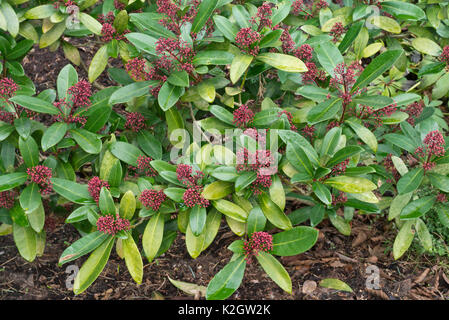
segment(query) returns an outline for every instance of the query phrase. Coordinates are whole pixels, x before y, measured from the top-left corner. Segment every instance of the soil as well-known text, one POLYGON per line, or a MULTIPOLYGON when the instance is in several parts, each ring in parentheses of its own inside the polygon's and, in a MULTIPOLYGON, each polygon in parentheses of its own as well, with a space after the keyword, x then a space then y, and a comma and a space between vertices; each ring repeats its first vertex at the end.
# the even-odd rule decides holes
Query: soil
MULTIPOLYGON (((286 300, 291 299, 322 300, 361 300, 378 299, 393 300, 402 299, 437 300, 449 298, 449 264, 446 258, 417 256, 410 252, 398 261, 393 260, 391 250, 396 232, 392 223, 379 216, 356 215, 352 223, 352 236, 343 236, 325 221, 318 226, 320 232, 318 241, 312 249, 301 255, 279 258, 291 276, 293 287, 292 295, 283 292, 255 262, 248 265, 242 285, 229 299, 261 300, 265 299, 286 300), (352 293, 320 287, 320 281, 327 278, 337 278, 352 287, 352 293), (380 274, 380 289, 368 289, 366 283, 370 273, 366 271, 368 266, 378 267, 380 274)), ((238 238, 223 223, 214 243, 195 260, 188 255, 185 245, 185 237, 181 232, 169 250, 150 264, 145 260, 143 284, 138 285, 131 279, 124 261, 113 251, 105 268, 97 280, 81 295, 76 296, 65 285, 72 272, 68 265, 58 267, 57 262, 64 249, 80 237, 74 226, 60 222, 53 230, 47 232, 47 241, 44 254, 31 263, 24 260, 18 252, 11 235, 0 237, 0 299, 71 299, 75 300, 92 299, 102 300, 117 299, 204 299, 198 295, 188 295, 171 284, 168 277, 175 280, 206 286, 216 273, 226 265, 232 254, 226 247, 238 238)), ((26 73, 36 85, 36 92, 55 87, 57 74, 67 63, 61 48, 52 53, 47 49, 34 48, 23 61, 26 73)), ((81 44, 81 55, 88 66, 96 48, 81 44)), ((101 85, 107 86, 116 84, 104 72, 97 82, 101 85)), ((86 79, 88 75, 83 67, 76 67, 80 77, 86 79)), ((79 267, 85 261, 84 257, 74 262, 79 267)), ((112 65, 120 65, 120 60, 111 61, 112 65)))

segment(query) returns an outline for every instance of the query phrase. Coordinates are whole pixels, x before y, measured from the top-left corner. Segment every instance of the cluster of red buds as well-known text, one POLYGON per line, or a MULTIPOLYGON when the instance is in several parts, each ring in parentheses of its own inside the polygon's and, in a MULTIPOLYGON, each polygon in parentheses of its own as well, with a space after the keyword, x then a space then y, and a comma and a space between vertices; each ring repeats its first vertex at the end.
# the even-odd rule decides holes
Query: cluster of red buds
POLYGON ((312 18, 322 9, 328 7, 328 3, 324 0, 317 0, 319 1, 311 0, 295 0, 291 8, 291 13, 296 16, 300 15, 304 16, 304 19, 308 20, 306 19, 312 18))
POLYGON ((273 236, 266 232, 254 232, 249 239, 244 241, 243 247, 245 254, 245 259, 249 264, 251 261, 253 256, 257 256, 260 251, 266 252, 267 253, 271 253, 273 249, 273 236))
POLYGON ((436 201, 442 203, 446 203, 448 200, 446 194, 442 193, 438 193, 437 198, 436 196, 436 201))
POLYGON ((272 23, 271 17, 273 13, 272 9, 275 5, 271 3, 268 2, 264 2, 261 6, 258 7, 257 11, 256 16, 250 19, 250 23, 256 26, 257 26, 257 31, 261 31, 265 26, 270 27, 271 27, 272 23))
POLYGON ((95 176, 89 180, 88 185, 88 192, 98 205, 101 188, 105 187, 107 189, 111 188, 110 187, 107 181, 102 180, 97 176, 95 176))
POLYGON ((326 131, 328 131, 335 127, 339 127, 340 125, 338 121, 334 120, 332 121, 330 121, 326 127, 326 131))
POLYGON ((185 192, 183 196, 184 204, 189 207, 193 207, 197 205, 204 208, 209 206, 209 200, 208 200, 201 196, 203 190, 203 186, 201 185, 201 181, 204 177, 204 173, 197 170, 193 175, 193 168, 189 165, 183 164, 179 164, 176 169, 177 179, 188 188, 185 192))
POLYGON ((345 193, 340 191, 339 190, 338 196, 332 195, 332 205, 334 206, 338 204, 342 204, 345 203, 348 199, 345 193))
POLYGON ((426 147, 426 150, 429 157, 432 156, 437 156, 435 157, 443 156, 445 153, 445 141, 443 135, 437 130, 428 133, 425 137, 423 141, 426 147))
MULTIPOLYGON (((182 31, 182 25, 188 22, 192 22, 197 15, 198 11, 198 7, 200 4, 200 0, 191 0, 187 2, 178 0, 156 0, 157 12, 166 15, 158 22, 162 25, 179 36, 181 35, 182 31)), ((205 33, 207 37, 214 32, 214 26, 213 21, 210 17, 206 22, 205 27, 205 33)), ((197 38, 197 34, 191 33, 192 40, 197 38)))
POLYGON ((444 62, 446 64, 446 68, 448 68, 449 66, 449 46, 445 46, 440 56, 440 61, 444 62))
POLYGON ((157 176, 157 171, 153 169, 150 163, 153 159, 151 157, 147 157, 142 155, 140 155, 137 160, 137 167, 131 166, 129 166, 129 169, 134 172, 135 172, 135 176, 142 176, 153 177, 157 176))
POLYGON ((277 169, 277 166, 271 166, 275 163, 274 158, 271 154, 269 150, 258 150, 254 152, 250 152, 247 148, 243 148, 238 150, 236 154, 236 168, 237 172, 241 172, 248 171, 256 172, 256 180, 251 184, 250 188, 256 195, 262 193, 262 190, 269 188, 272 184, 271 175, 275 173, 277 169))
POLYGON ((248 136, 252 138, 258 142, 259 144, 264 145, 266 144, 266 138, 268 129, 262 129, 248 128, 243 131, 243 134, 248 136))
POLYGON ((348 157, 347 159, 336 165, 331 169, 331 173, 328 175, 332 176, 336 176, 344 174, 346 170, 350 160, 348 157))
POLYGON ((194 50, 190 47, 188 43, 180 39, 159 38, 156 44, 156 53, 161 56, 165 56, 169 60, 175 62, 175 66, 176 70, 181 71, 185 71, 189 73, 193 73, 194 67, 192 61, 195 56, 194 50))
POLYGON ((245 53, 249 55, 255 56, 259 53, 260 49, 259 43, 261 39, 261 36, 259 32, 255 31, 250 28, 242 28, 236 35, 235 39, 235 43, 240 50, 245 53))
POLYGON ((114 8, 121 11, 121 10, 125 9, 126 5, 118 0, 114 0, 114 8))
POLYGON ((415 123, 416 118, 418 118, 421 114, 423 110, 424 106, 424 102, 422 101, 418 101, 420 102, 414 102, 406 107, 406 109, 404 110, 409 116, 406 121, 413 126, 415 123))
POLYGON ((11 209, 14 205, 16 196, 17 196, 16 192, 12 191, 13 190, 10 190, 6 191, 0 192, 0 208, 11 209))
POLYGON ((8 99, 14 96, 15 92, 19 89, 18 86, 12 79, 8 78, 2 78, 0 81, 0 98, 4 100, 8 101, 8 99))
POLYGON ((283 111, 278 112, 278 115, 276 116, 281 117, 283 115, 285 115, 286 116, 290 126, 290 130, 295 131, 297 130, 297 128, 293 123, 293 118, 292 113, 286 110, 281 110, 283 111))
POLYGON ((106 16, 104 15, 100 15, 99 19, 98 19, 100 23, 102 23, 101 35, 100 40, 104 42, 108 42, 114 39, 118 40, 117 41, 121 40, 125 40, 127 39, 123 36, 131 31, 127 30, 129 29, 124 30, 121 32, 119 32, 114 28, 113 23, 115 19, 113 12, 108 12, 106 16))
POLYGON ((314 125, 310 126, 306 124, 302 130, 302 134, 308 138, 312 143, 314 135, 316 128, 313 126, 314 125))
POLYGON ((125 68, 130 75, 131 78, 135 81, 142 81, 149 80, 148 75, 148 68, 145 59, 136 57, 127 61, 125 68))
POLYGON ((129 220, 121 218, 117 212, 114 219, 113 214, 109 215, 100 216, 97 221, 96 226, 97 224, 97 230, 106 234, 113 235, 117 234, 120 231, 128 231, 130 228, 130 224, 129 220))
POLYGON ((347 105, 351 102, 353 97, 361 93, 361 90, 359 89, 352 93, 351 94, 351 90, 353 86, 356 81, 355 77, 360 71, 360 64, 354 63, 348 66, 344 63, 340 63, 335 67, 334 71, 334 75, 330 81, 330 87, 338 89, 338 96, 343 99, 343 104, 347 105))
MULTIPOLYGON (((394 103, 383 108, 375 110, 372 108, 368 106, 363 105, 360 113, 357 117, 361 119, 368 119, 374 122, 373 123, 373 124, 376 128, 381 126, 383 122, 382 123, 382 118, 391 116, 393 114, 397 111, 397 105, 398 104, 394 103)), ((369 126, 370 122, 365 122, 365 126, 369 126)))
POLYGON ((65 100, 65 98, 63 98, 59 101, 57 101, 52 104, 60 111, 60 114, 53 116, 53 122, 64 122, 69 124, 72 123, 77 123, 83 126, 87 123, 87 118, 83 116, 77 116, 73 115, 74 111, 74 108, 69 105, 65 100), (66 116, 65 114, 65 110, 70 110, 70 113, 66 116))
POLYGON ((51 193, 52 191, 52 184, 51 180, 52 176, 52 170, 49 168, 45 166, 41 165, 38 165, 27 169, 27 173, 30 178, 32 182, 36 183, 39 187, 40 188, 40 192, 42 195, 51 193))
POLYGON ((162 203, 166 200, 166 196, 163 190, 158 191, 151 189, 147 189, 143 191, 142 192, 139 198, 139 199, 144 207, 149 208, 156 212, 158 211, 162 203))
POLYGON ((313 56, 313 49, 310 45, 306 44, 303 44, 293 52, 295 56, 303 61, 308 62, 312 60, 313 56))
POLYGON ((90 107, 91 103, 90 99, 92 95, 92 88, 91 83, 85 80, 81 80, 69 88, 67 92, 70 94, 70 100, 72 103, 73 108, 78 108, 82 107, 86 108, 90 107))
POLYGON ((127 129, 131 130, 135 132, 138 132, 146 128, 145 119, 143 115, 141 113, 137 112, 129 112, 131 113, 126 113, 126 121, 124 125, 125 129, 127 129))
POLYGON ((254 117, 254 112, 250 109, 249 109, 247 105, 243 104, 237 109, 233 112, 233 124, 238 127, 243 128, 245 128, 252 124, 254 117))
MULTIPOLYGON (((288 53, 291 52, 295 49, 295 45, 296 45, 291 36, 289 32, 289 27, 285 27, 284 29, 283 27, 283 32, 281 35, 280 39, 282 43, 282 50, 284 53, 288 53)), ((273 27, 273 30, 278 29, 280 28, 278 24, 277 26, 273 27)))
POLYGON ((13 113, 2 110, 0 112, 0 121, 7 122, 5 123, 13 124, 15 117, 13 113))
POLYGON ((78 5, 76 3, 71 0, 58 0, 53 3, 54 10, 55 9, 60 9, 58 8, 62 5, 66 7, 74 6, 78 5))
POLYGON ((342 23, 340 22, 336 22, 338 23, 335 23, 329 33, 333 38, 332 41, 335 43, 339 41, 340 41, 341 37, 346 31, 346 30, 342 23))

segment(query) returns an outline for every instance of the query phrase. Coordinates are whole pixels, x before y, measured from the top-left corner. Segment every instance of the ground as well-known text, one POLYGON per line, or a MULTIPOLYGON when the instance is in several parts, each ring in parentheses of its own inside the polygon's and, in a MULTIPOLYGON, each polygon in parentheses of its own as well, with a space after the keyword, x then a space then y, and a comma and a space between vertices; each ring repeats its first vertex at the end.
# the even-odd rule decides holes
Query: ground
MULTIPOLYGON (((392 223, 379 216, 356 216, 352 224, 353 236, 343 236, 325 221, 317 227, 320 231, 318 243, 309 251, 300 255, 280 259, 291 276, 293 287, 293 295, 285 294, 254 262, 247 267, 243 282, 231 298, 248 300, 269 299, 353 300, 380 299, 392 300, 399 299, 449 299, 449 264, 446 258, 417 255, 409 252, 398 261, 394 261, 391 250, 396 232, 392 223), (318 282, 327 278, 335 278, 345 282, 353 289, 353 294, 320 287, 318 282), (366 283, 369 276, 367 269, 371 264, 380 270, 380 290, 368 289, 366 283)), ((97 280, 83 294, 76 296, 66 286, 66 281, 71 274, 70 268, 66 265, 58 267, 57 262, 64 249, 80 237, 72 225, 59 223, 54 230, 47 232, 47 244, 43 255, 31 263, 26 262, 18 253, 11 235, 0 237, 0 299, 190 299, 203 297, 189 295, 173 286, 167 278, 206 286, 212 278, 229 260, 232 253, 225 248, 238 237, 222 225, 214 243, 195 260, 187 254, 184 235, 179 234, 170 250, 150 264, 145 260, 143 284, 138 285, 133 282, 124 263, 113 250, 110 260, 97 280)), ((65 59, 61 49, 51 53, 48 49, 34 49, 24 60, 24 67, 39 92, 48 88, 55 88, 57 74, 69 61, 65 59)), ((83 46, 82 56, 88 66, 95 49, 83 46)), ((116 84, 104 72, 97 84, 106 86, 116 84)), ((76 68, 82 78, 86 78, 86 71, 81 67, 76 68)), ((75 262, 79 268, 85 257, 75 262)))

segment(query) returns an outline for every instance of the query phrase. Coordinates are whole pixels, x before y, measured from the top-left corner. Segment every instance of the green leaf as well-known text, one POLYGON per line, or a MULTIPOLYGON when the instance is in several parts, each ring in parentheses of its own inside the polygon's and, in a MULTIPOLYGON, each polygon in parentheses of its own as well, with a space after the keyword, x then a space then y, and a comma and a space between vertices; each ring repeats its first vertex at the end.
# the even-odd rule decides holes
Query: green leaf
POLYGON ((101 245, 94 250, 86 261, 82 266, 79 271, 75 279, 74 284, 73 290, 75 294, 79 294, 86 290, 97 278, 100 274, 104 268, 108 260, 113 246, 115 241, 113 236, 109 236, 101 245))
POLYGON ((224 36, 226 38, 230 41, 233 42, 235 39, 235 37, 239 30, 239 28, 233 23, 228 19, 220 15, 214 15, 213 18, 215 25, 218 29, 224 36))
POLYGON ((29 213, 33 211, 38 208, 41 203, 41 195, 39 191, 39 186, 35 183, 30 183, 21 193, 19 198, 20 204, 23 209, 26 213, 29 213))
POLYGON ((440 46, 435 42, 427 38, 416 38, 412 40, 412 44, 415 49, 420 52, 431 56, 438 56, 441 54, 442 50, 440 46))
POLYGON ((314 176, 313 175, 314 168, 310 160, 308 155, 306 153, 303 148, 296 143, 291 141, 287 144, 286 152, 287 158, 293 167, 299 171, 307 174, 310 178, 314 176))
POLYGON ((338 64, 343 63, 344 61, 343 57, 337 47, 331 42, 323 42, 318 45, 314 48, 319 62, 324 69, 333 77, 334 75, 334 70, 338 64))
POLYGON ((319 182, 315 181, 314 183, 313 181, 312 187, 314 194, 319 198, 317 199, 321 200, 324 204, 329 205, 332 203, 332 196, 330 191, 326 186, 319 182))
POLYGON ((394 104, 394 100, 391 98, 386 96, 378 95, 371 96, 367 95, 363 95, 356 97, 353 101, 358 104, 369 106, 375 109, 375 110, 383 108, 390 105, 394 104))
POLYGON ((203 0, 200 4, 198 8, 198 10, 194 20, 192 24, 191 32, 194 33, 198 33, 203 27, 206 23, 209 18, 212 14, 216 6, 217 6, 218 0, 203 0))
POLYGON ((164 224, 165 226, 164 215, 161 213, 157 213, 151 217, 147 224, 143 234, 142 241, 142 245, 146 256, 149 262, 152 262, 156 255, 161 245, 163 237, 164 231, 164 224))
POLYGON ((248 236, 255 232, 263 231, 265 227, 267 219, 266 218, 263 212, 259 206, 255 206, 257 207, 252 208, 248 215, 247 222, 247 230, 248 236))
POLYGON ((58 109, 49 102, 35 97, 26 96, 22 95, 17 95, 9 99, 9 101, 13 102, 27 109, 41 113, 56 115, 60 113, 58 109))
POLYGON ((66 25, 64 21, 52 26, 50 30, 45 33, 41 35, 39 43, 39 48, 44 48, 49 46, 55 43, 63 34, 66 29, 66 25))
POLYGON ((105 242, 109 235, 99 231, 95 231, 86 235, 79 239, 63 251, 59 259, 58 263, 59 267, 68 262, 75 260, 84 255, 92 251, 98 247, 104 242, 105 242))
POLYGON ((307 251, 313 247, 316 242, 318 238, 318 230, 310 227, 302 226, 298 226, 290 230, 277 233, 273 235, 273 249, 272 254, 279 256, 292 256, 300 254, 307 251))
POLYGON ((87 185, 82 185, 72 181, 58 178, 52 178, 51 180, 54 191, 63 197, 72 202, 79 204, 91 204, 95 202, 88 191, 87 185))
POLYGON ((229 263, 221 270, 216 274, 210 282, 207 288, 206 295, 206 300, 224 300, 231 296, 239 287, 243 278, 246 266, 245 256, 241 255, 236 259, 229 263))
POLYGON ((348 221, 347 221, 342 217, 338 215, 334 215, 330 214, 329 217, 329 219, 334 227, 342 234, 348 236, 351 234, 351 226, 348 221))
POLYGON ((424 177, 424 170, 421 168, 416 168, 403 175, 400 179, 397 184, 397 189, 399 194, 404 194, 412 192, 416 190, 420 185, 424 177))
POLYGON ((357 37, 359 34, 364 24, 364 21, 360 21, 353 23, 349 29, 346 33, 343 39, 339 45, 338 48, 341 53, 344 53, 351 45, 357 37))
POLYGON ((134 82, 118 89, 110 96, 109 103, 114 105, 115 104, 130 102, 133 98, 142 96, 149 95, 149 86, 155 84, 155 81, 140 81, 138 82, 134 82))
POLYGON ((30 227, 24 227, 17 224, 13 222, 13 235, 14 241, 19 252, 22 257, 29 262, 33 262, 35 258, 37 253, 36 234, 34 230, 30 227))
POLYGON ((320 281, 319 285, 322 287, 332 289, 349 292, 352 293, 353 291, 349 285, 348 285, 344 282, 338 279, 332 278, 328 278, 320 281))
POLYGON ((426 18, 425 12, 419 7, 411 3, 403 1, 386 1, 382 3, 382 9, 391 14, 395 17, 400 19, 407 20, 421 20, 426 18))
POLYGON ((29 168, 36 166, 39 162, 39 150, 38 146, 33 137, 29 136, 25 141, 22 137, 19 137, 19 149, 26 166, 29 168))
POLYGON ((176 103, 179 99, 184 93, 185 91, 184 87, 174 86, 169 83, 170 82, 165 82, 162 86, 159 92, 158 97, 158 101, 159 105, 163 111, 166 111, 176 104, 176 103))
POLYGON ((179 281, 174 280, 169 277, 168 278, 169 280, 175 287, 188 294, 188 295, 197 296, 198 296, 199 293, 202 298, 206 295, 206 287, 197 285, 196 284, 179 281))
POLYGON ((342 99, 338 98, 332 98, 327 100, 326 100, 315 106, 311 108, 307 115, 307 121, 312 124, 318 123, 324 121, 331 119, 342 109, 342 99))
POLYGON ((366 19, 366 22, 379 28, 388 32, 395 34, 400 34, 402 30, 401 31, 401 27, 397 21, 391 18, 384 16, 377 15, 373 15, 366 19))
POLYGON ((137 49, 153 55, 157 56, 155 48, 156 48, 156 43, 158 39, 146 34, 133 32, 135 33, 129 33, 124 36, 137 48, 137 49))
POLYGON ((88 30, 97 35, 101 35, 102 26, 103 25, 99 22, 94 18, 88 14, 84 13, 85 12, 80 12, 79 15, 79 19, 80 21, 88 30))
POLYGON ((426 225, 423 220, 419 219, 416 222, 415 227, 416 231, 421 242, 421 243, 426 251, 431 251, 433 246, 432 243, 432 237, 426 225))
POLYGON ((267 194, 262 194, 258 196, 258 201, 261 208, 266 218, 275 226, 283 230, 291 230, 292 226, 291 222, 285 214, 270 198, 267 194))
POLYGON ((137 284, 141 284, 143 276, 143 263, 141 255, 137 246, 130 233, 127 238, 122 240, 122 245, 125 262, 128 269, 133 279, 137 284))
POLYGON ((342 129, 339 127, 335 127, 328 131, 325 136, 321 145, 320 151, 320 155, 323 156, 331 156, 335 153, 334 152, 337 147, 341 137, 342 129))
POLYGON ((282 183, 278 175, 273 175, 271 181, 272 179, 272 183, 269 189, 269 195, 273 202, 278 205, 278 207, 282 210, 286 209, 285 208, 286 198, 284 188, 282 183))
POLYGON ((128 164, 133 166, 137 166, 137 160, 139 156, 143 156, 143 152, 133 145, 125 142, 118 141, 111 143, 109 149, 110 151, 114 156, 128 164))
POLYGON ((25 183, 25 182, 28 178, 28 174, 24 172, 15 172, 17 173, 13 173, 0 176, 0 192, 6 191, 12 189, 25 183))
POLYGON ((324 181, 324 184, 327 184, 341 191, 351 193, 362 193, 374 190, 378 187, 374 183, 369 180, 365 178, 357 177, 351 177, 342 175, 340 176, 332 177, 324 181))
POLYGON ((183 71, 176 71, 170 74, 170 76, 168 77, 167 81, 174 86, 183 87, 189 87, 189 76, 186 71, 182 70, 183 71))
POLYGON ((253 60, 254 57, 249 55, 237 54, 239 55, 235 55, 234 59, 232 61, 230 68, 230 79, 232 83, 236 83, 245 72, 246 71, 253 60))
POLYGON ((240 222, 246 222, 247 217, 248 215, 246 211, 236 204, 233 203, 227 200, 221 199, 219 200, 212 201, 212 205, 220 212, 227 216, 228 216, 233 219, 240 222))
POLYGON ((102 187, 100 191, 99 200, 99 207, 102 214, 115 216, 116 212, 116 209, 115 204, 110 192, 106 187, 102 187))
POLYGON ((97 135, 88 131, 80 128, 70 129, 69 131, 74 140, 75 140, 84 151, 90 154, 96 154, 100 153, 102 145, 102 144, 101 140, 97 137, 97 135))
POLYGON ((401 195, 397 195, 392 201, 390 205, 389 211, 388 220, 391 220, 400 215, 403 209, 409 202, 413 194, 413 192, 412 192, 401 195))
POLYGON ((346 121, 355 132, 359 138, 369 146, 371 150, 376 153, 377 152, 378 144, 376 136, 369 129, 362 125, 356 122, 354 122, 350 120, 346 120, 346 121))
POLYGON ((146 130, 142 130, 138 132, 137 136, 137 140, 140 147, 147 155, 154 159, 161 159, 162 157, 162 146, 160 140, 159 140, 147 131, 146 130))
POLYGON ((446 193, 448 193, 449 191, 449 177, 439 174, 430 172, 425 175, 429 178, 429 179, 432 185, 438 189, 446 193))
POLYGON ((401 50, 390 50, 383 53, 378 56, 366 67, 353 86, 350 93, 354 93, 358 89, 364 88, 378 77, 391 68, 404 51, 401 50))
POLYGON ((186 244, 187 250, 190 256, 194 259, 196 259, 200 254, 205 246, 204 247, 205 241, 205 236, 204 232, 197 236, 194 235, 190 227, 190 225, 187 226, 186 235, 186 244))
POLYGON ((42 137, 41 142, 42 150, 45 151, 54 146, 62 140, 66 133, 68 128, 67 124, 63 122, 56 122, 46 129, 42 137))
POLYGON ((433 196, 426 196, 411 202, 406 205, 401 212, 400 217, 401 220, 408 220, 418 218, 422 216, 430 210, 435 202, 435 197, 433 196))
POLYGON ((106 67, 107 65, 109 56, 107 51, 107 44, 106 44, 101 47, 98 50, 95 54, 89 66, 88 73, 88 79, 91 83, 95 81, 102 73, 106 67))
POLYGON ((396 260, 398 259, 407 251, 411 244, 413 240, 414 236, 414 232, 412 229, 413 223, 414 225, 414 220, 409 220, 404 223, 401 228, 395 239, 395 240, 393 244, 393 251, 394 259, 396 260))
POLYGON ((437 211, 439 219, 442 225, 446 227, 447 228, 449 228, 449 207, 445 205, 439 205, 441 206, 436 206, 435 209, 437 211))
POLYGON ((34 7, 33 7, 29 10, 25 12, 24 17, 27 19, 31 20, 44 19, 49 17, 54 14, 56 10, 53 4, 45 4, 47 5, 42 5, 34 7))
POLYGON ((259 251, 256 258, 261 266, 274 282, 280 286, 283 290, 290 294, 292 293, 292 285, 290 277, 285 269, 279 261, 270 254, 262 251, 259 251))
POLYGON ((269 52, 265 53, 261 53, 256 56, 256 59, 265 63, 280 70, 287 72, 305 72, 308 70, 305 64, 299 59, 293 56, 279 53, 274 53, 269 52))
POLYGON ((415 151, 417 147, 413 140, 401 134, 398 134, 393 133, 389 134, 385 134, 384 139, 393 144, 401 148, 402 149, 404 149, 413 154, 415 151))
POLYGON ((244 189, 250 185, 257 179, 257 175, 256 172, 243 172, 243 173, 239 175, 235 182, 235 188, 236 192, 238 192, 244 189))
POLYGON ((189 225, 193 234, 198 237, 203 231, 206 223, 207 213, 206 208, 196 205, 190 210, 189 219, 189 225))
POLYGON ((234 188, 233 183, 228 182, 224 181, 216 181, 205 186, 203 191, 201 194, 202 197, 209 200, 218 200, 223 198, 232 193, 232 192, 234 188))
POLYGON ((216 210, 212 208, 207 215, 205 229, 205 233, 204 231, 205 236, 203 246, 201 250, 201 251, 205 251, 204 250, 211 245, 217 234, 219 230, 221 222, 222 214, 216 210))
POLYGON ((3 0, 0 6, 0 11, 6 20, 8 33, 9 32, 14 38, 18 35, 19 31, 19 20, 17 15, 15 11, 8 2, 4 1, 3 0))

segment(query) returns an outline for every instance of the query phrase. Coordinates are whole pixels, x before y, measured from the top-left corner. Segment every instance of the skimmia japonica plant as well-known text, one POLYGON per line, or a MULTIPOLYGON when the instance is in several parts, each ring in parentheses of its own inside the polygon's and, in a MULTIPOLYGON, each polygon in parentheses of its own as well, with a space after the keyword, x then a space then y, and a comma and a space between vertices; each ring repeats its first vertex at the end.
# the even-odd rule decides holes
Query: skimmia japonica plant
POLYGON ((351 221, 356 214, 383 216, 394 225, 398 232, 393 245, 393 257, 399 260, 414 242, 430 253, 435 243, 427 223, 431 213, 436 214, 442 227, 449 228, 449 166, 445 120, 449 88, 449 22, 447 2, 408 1, 308 0, 238 1, 224 0, 70 1, 2 1, 0 5, 0 108, 0 235, 12 234, 20 255, 30 262, 44 253, 46 232, 52 232, 52 216, 57 213, 81 235, 60 254, 60 266, 88 255, 75 279, 74 292, 79 295, 96 280, 112 255, 124 259, 131 277, 140 285, 144 275, 144 260, 152 263, 169 249, 177 237, 185 239, 186 251, 194 260, 213 244, 221 227, 236 235, 229 247, 233 258, 207 283, 206 299, 227 299, 239 288, 248 265, 255 264, 286 292, 292 293, 292 282, 279 257, 298 255, 314 247, 322 223, 326 220, 344 235, 351 236, 351 221), (55 51, 60 47, 70 63, 60 70, 54 87, 38 93, 20 63, 34 44, 55 51), (82 39, 96 47, 92 61, 82 61, 78 48, 82 39), (72 64, 86 69, 86 79, 80 77, 72 64), (99 80, 106 76, 117 85, 106 87, 99 80))

